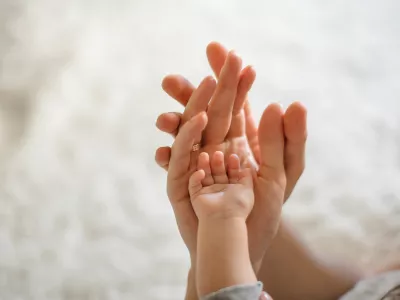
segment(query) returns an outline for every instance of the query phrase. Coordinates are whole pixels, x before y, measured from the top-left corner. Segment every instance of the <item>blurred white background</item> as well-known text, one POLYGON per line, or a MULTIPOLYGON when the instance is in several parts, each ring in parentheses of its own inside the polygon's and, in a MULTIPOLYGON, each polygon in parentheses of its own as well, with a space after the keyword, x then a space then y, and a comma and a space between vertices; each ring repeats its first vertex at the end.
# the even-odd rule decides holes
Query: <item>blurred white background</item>
POLYGON ((253 65, 259 75, 250 97, 257 118, 268 103, 277 101, 286 105, 295 100, 301 100, 309 109, 309 135, 306 171, 284 211, 314 249, 327 255, 343 255, 364 266, 373 266, 400 256, 400 39, 399 1, 342 0, 338 1, 267 1, 99 0, 0 0, 0 299, 182 299, 188 263, 187 251, 180 239, 165 191, 165 173, 156 166, 153 159, 156 147, 172 143, 170 138, 156 131, 154 124, 159 113, 183 109, 163 93, 159 84, 167 73, 182 73, 198 85, 201 78, 211 73, 205 55, 205 47, 212 40, 220 41, 243 56, 245 63, 253 65))

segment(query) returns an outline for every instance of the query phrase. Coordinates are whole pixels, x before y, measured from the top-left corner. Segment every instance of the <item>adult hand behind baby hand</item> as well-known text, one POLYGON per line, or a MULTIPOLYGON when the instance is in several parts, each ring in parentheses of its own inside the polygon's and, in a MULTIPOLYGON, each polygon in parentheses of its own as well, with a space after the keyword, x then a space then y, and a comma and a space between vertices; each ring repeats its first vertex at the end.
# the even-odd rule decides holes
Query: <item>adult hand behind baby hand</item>
MULTIPOLYGON (((250 166, 256 169, 260 167, 255 184, 256 200, 254 212, 248 219, 250 244, 253 262, 259 262, 277 226, 270 226, 268 222, 277 223, 276 218, 272 218, 278 211, 283 201, 283 192, 285 200, 289 196, 304 168, 304 153, 306 133, 305 123, 306 115, 304 107, 298 103, 292 104, 284 114, 280 106, 275 104, 271 105, 265 110, 258 130, 252 117, 247 99, 247 92, 250 88, 255 78, 254 70, 249 67, 237 72, 237 59, 231 60, 234 64, 233 72, 231 63, 229 72, 221 71, 223 64, 230 64, 226 60, 227 52, 220 44, 212 43, 207 49, 209 60, 217 77, 219 76, 219 93, 214 94, 210 104, 194 94, 194 87, 183 78, 175 75, 166 77, 163 83, 164 90, 187 107, 183 115, 171 113, 161 115, 157 122, 157 127, 174 135, 178 132, 178 126, 200 111, 207 111, 210 121, 206 131, 212 136, 205 139, 205 147, 201 150, 211 153, 218 150, 222 151, 227 155, 234 153, 238 154, 242 165, 250 166), (216 135, 221 143, 219 147, 215 147, 215 139, 216 135), (228 131, 224 137, 220 133, 228 131), (277 200, 269 206, 273 198, 277 200)), ((197 220, 192 220, 193 212, 192 208, 187 207, 188 211, 179 218, 185 221, 180 223, 181 231, 191 232, 193 236, 187 235, 185 242, 191 251, 196 238, 197 220)), ((171 169, 170 155, 172 150, 168 147, 164 147, 157 150, 156 157, 158 164, 166 169, 171 169)), ((175 192, 183 193, 183 186, 177 187, 175 192)))
POLYGON ((226 220, 229 219, 241 219, 245 222, 253 207, 254 203, 254 198, 253 183, 251 169, 241 169, 239 159, 237 155, 233 154, 229 157, 227 167, 225 167, 224 153, 218 151, 212 154, 211 161, 208 154, 204 152, 199 155, 196 172, 191 175, 189 182, 189 192, 194 210, 200 222, 214 221, 218 219, 226 220))

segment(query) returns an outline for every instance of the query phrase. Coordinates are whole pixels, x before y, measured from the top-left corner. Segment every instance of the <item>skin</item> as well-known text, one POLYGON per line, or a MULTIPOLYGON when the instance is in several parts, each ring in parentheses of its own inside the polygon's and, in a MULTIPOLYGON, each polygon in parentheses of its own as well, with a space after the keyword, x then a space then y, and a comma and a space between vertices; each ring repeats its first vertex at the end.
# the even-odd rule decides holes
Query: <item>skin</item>
MULTIPOLYGON (((280 205, 291 193, 304 167, 304 153, 306 134, 306 111, 300 103, 295 103, 290 106, 285 114, 279 104, 271 104, 265 109, 258 130, 251 115, 247 94, 255 79, 255 73, 253 67, 247 67, 242 70, 241 59, 233 52, 228 53, 219 43, 211 43, 207 48, 207 53, 212 67, 219 80, 217 87, 211 77, 206 77, 196 90, 188 81, 177 75, 167 76, 163 81, 163 89, 170 95, 186 106, 183 115, 172 113, 162 114, 158 119, 156 124, 160 130, 176 135, 180 127, 193 116, 202 111, 207 111, 208 124, 203 134, 201 151, 221 151, 228 155, 234 153, 238 155, 242 165, 252 168, 256 173, 255 187, 256 199, 255 208, 248 221, 252 261, 256 269, 259 268, 264 252, 271 241, 265 237, 277 232, 278 226, 269 226, 269 223, 276 224, 276 220, 268 219, 268 211, 280 212, 280 205), (264 199, 273 198, 280 199, 275 206, 264 199)), ((193 212, 189 205, 179 204, 187 207, 179 209, 179 213, 175 215, 180 219, 179 215, 185 215, 185 221, 178 221, 182 236, 191 254, 195 256, 196 230, 197 221, 193 212)), ((178 207, 174 203, 184 203, 189 201, 179 201, 188 198, 187 192, 182 187, 187 180, 187 176, 181 180, 170 180, 168 184, 169 196, 173 207, 178 207)), ((161 166, 168 170, 172 150, 168 147, 162 147, 156 151, 156 161, 161 166)), ((191 156, 194 162, 196 157, 191 156)), ((275 213, 270 215, 279 215, 275 213)))
MULTIPOLYGON (((254 179, 255 203, 254 208, 247 221, 249 238, 250 256, 254 267, 257 272, 260 265, 266 249, 277 231, 283 202, 286 184, 286 179, 284 167, 284 158, 283 111, 281 106, 277 104, 272 104, 267 107, 262 116, 258 132, 258 143, 254 142, 255 160, 252 156, 245 133, 245 116, 243 108, 247 92, 251 85, 240 85, 242 64, 241 59, 233 52, 229 52, 221 70, 218 84, 215 86, 210 78, 206 77, 190 97, 181 121, 182 125, 194 115, 199 113, 195 110, 207 111, 208 123, 202 135, 197 134, 193 136, 195 143, 202 142, 201 151, 210 154, 220 150, 227 158, 231 154, 237 154, 242 165, 251 168, 254 173, 254 179), (237 124, 237 128, 231 129, 231 123, 237 124)), ((179 229, 183 239, 188 247, 192 257, 196 257, 197 227, 197 218, 191 207, 187 185, 190 176, 194 169, 198 154, 197 152, 191 152, 188 166, 183 162, 182 157, 175 159, 174 153, 179 152, 179 148, 188 146, 181 145, 176 142, 172 147, 172 152, 167 181, 167 190, 169 198, 174 209, 179 229)))
MULTIPOLYGON (((274 184, 280 181, 276 179, 285 177, 286 185, 281 185, 284 194, 283 200, 287 200, 304 169, 304 157, 307 132, 306 127, 306 110, 302 104, 295 102, 284 112, 276 103, 266 108, 258 129, 251 114, 247 94, 255 78, 255 73, 253 67, 247 67, 240 71, 238 80, 238 71, 235 67, 231 79, 227 80, 223 78, 224 73, 222 70, 229 52, 219 43, 211 43, 207 48, 207 55, 211 66, 222 88, 236 90, 236 92, 220 93, 221 97, 229 94, 229 101, 214 96, 211 102, 193 99, 195 88, 181 75, 170 75, 164 78, 162 86, 168 94, 186 107, 184 114, 166 113, 159 116, 156 125, 162 131, 176 136, 182 125, 199 111, 207 110, 208 119, 216 119, 209 123, 207 132, 212 135, 216 127, 229 128, 223 143, 224 147, 210 150, 237 153, 243 166, 253 167, 263 163, 262 156, 266 158, 263 168, 274 184), (278 163, 268 164, 268 157, 273 161, 278 163), (225 106, 217 105, 218 101, 223 101, 225 106), (230 122, 230 127, 219 123, 230 122), (270 153, 271 149, 280 149, 270 153)), ((259 279, 264 282, 265 287, 275 299, 335 299, 351 288, 361 278, 360 273, 330 261, 329 263, 314 256, 285 222, 283 222, 269 250, 265 253, 261 269, 258 273, 259 279), (294 288, 288 289, 288 285, 294 288)), ((195 280, 196 232, 197 218, 190 218, 194 214, 192 206, 188 206, 179 210, 174 209, 178 224, 186 224, 180 228, 181 232, 187 229, 187 235, 195 238, 183 238, 192 256, 192 267, 189 272, 186 299, 197 299, 195 280), (178 218, 184 219, 181 223, 178 218)), ((156 162, 163 168, 170 171, 173 158, 170 147, 160 147, 156 153, 156 162)), ((257 191, 256 200, 270 198, 271 189, 265 188, 257 191)), ((260 224, 259 237, 261 241, 261 252, 269 242, 262 239, 266 229, 260 224)), ((189 151, 192 144, 200 141, 186 140, 181 146, 189 151)), ((215 89, 215 82, 210 78, 209 86, 210 90, 215 89)), ((207 141, 221 140, 221 137, 207 137, 207 141)), ((174 207, 176 202, 172 199, 170 204, 174 207)), ((253 266, 258 269, 257 262, 253 266)), ((205 147, 210 146, 203 143, 205 147)))
POLYGON ((238 156, 233 154, 229 157, 225 166, 224 156, 222 152, 217 151, 210 158, 207 152, 201 153, 198 158, 197 169, 190 177, 188 189, 190 194, 191 202, 199 221, 197 247, 197 274, 196 272, 198 294, 200 297, 230 286, 256 283, 257 279, 252 267, 249 257, 248 239, 246 221, 254 205, 254 194, 252 173, 250 169, 241 169, 238 156))

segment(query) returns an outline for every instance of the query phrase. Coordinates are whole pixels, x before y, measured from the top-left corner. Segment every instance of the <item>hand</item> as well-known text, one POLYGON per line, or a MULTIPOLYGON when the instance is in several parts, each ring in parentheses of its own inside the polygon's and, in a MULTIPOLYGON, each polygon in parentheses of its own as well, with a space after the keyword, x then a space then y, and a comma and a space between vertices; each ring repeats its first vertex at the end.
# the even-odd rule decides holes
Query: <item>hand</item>
MULTIPOLYGON (((182 237, 190 252, 192 257, 195 256, 197 236, 197 218, 191 206, 188 185, 190 175, 195 170, 198 154, 202 152, 214 153, 216 151, 221 151, 225 153, 241 153, 237 149, 246 145, 245 141, 245 137, 233 137, 228 139, 229 132, 229 124, 231 123, 233 106, 237 95, 244 92, 237 92, 237 88, 239 84, 241 65, 241 59, 232 51, 227 57, 225 64, 221 73, 221 78, 216 86, 215 80, 211 77, 207 77, 201 82, 199 86, 191 95, 188 103, 187 108, 182 116, 180 124, 182 130, 185 126, 186 122, 199 113, 207 111, 208 123, 202 135, 198 134, 189 137, 181 138, 180 140, 186 139, 186 144, 184 144, 177 139, 171 149, 167 148, 159 149, 158 153, 166 149, 170 155, 168 176, 167 179, 167 190, 169 199, 174 210, 180 232, 182 237), (194 142, 197 143, 201 142, 204 146, 198 151, 192 152, 191 148, 194 142)), ((248 86, 243 86, 243 88, 251 88, 248 86)))
POLYGON ((198 161, 197 170, 190 178, 189 183, 189 191, 193 208, 200 222, 211 219, 224 219, 238 218, 245 221, 253 208, 254 200, 253 183, 251 169, 240 169, 240 162, 238 156, 233 154, 229 157, 227 168, 225 167, 224 156, 223 152, 215 152, 210 160, 208 152, 204 152, 199 155, 198 161))
MULTIPOLYGON (((287 181, 285 192, 285 201, 288 199, 292 192, 305 167, 305 147, 307 135, 306 123, 307 113, 305 108, 300 102, 294 102, 287 109, 283 117, 285 142, 284 153, 284 162, 287 181)), ((189 105, 189 100, 196 88, 186 79, 179 75, 169 75, 164 78, 162 85, 165 92, 184 106, 186 107, 184 114, 176 113, 167 113, 161 114, 157 120, 156 126, 163 132, 176 136, 179 129, 180 124, 185 122, 188 115, 193 115, 199 111, 193 108, 194 104, 192 99, 189 105)), ((240 102, 244 101, 244 119, 239 116, 233 116, 230 128, 231 132, 243 131, 243 123, 246 131, 241 136, 247 137, 246 148, 250 148, 259 161, 259 149, 258 130, 251 112, 251 108, 247 96, 247 91, 249 91, 255 79, 256 74, 252 67, 246 67, 241 71, 237 97, 239 101, 235 101, 235 107, 239 107, 240 102)), ((207 55, 210 65, 214 72, 217 78, 220 77, 221 71, 226 59, 228 51, 220 44, 216 42, 211 42, 207 48, 207 55)), ((168 171, 171 152, 171 147, 161 147, 157 150, 155 159, 158 165, 168 171)), ((250 161, 253 156, 248 154, 247 157, 250 161)))
MULTIPOLYGON (((209 61, 219 79, 220 90, 231 90, 220 94, 220 96, 214 95, 208 110, 209 120, 214 119, 208 126, 210 132, 220 127, 229 128, 221 149, 225 154, 234 153, 238 154, 242 164, 257 167, 256 161, 262 164, 255 184, 256 190, 256 203, 257 209, 263 216, 259 217, 254 216, 249 219, 249 226, 254 228, 249 239, 259 246, 251 244, 251 248, 259 250, 251 255, 261 257, 269 241, 264 237, 266 229, 272 232, 276 229, 267 227, 267 218, 263 217, 269 210, 268 200, 275 197, 279 198, 284 189, 285 199, 289 196, 304 168, 304 153, 306 133, 305 125, 306 113, 304 108, 300 103, 295 103, 290 106, 284 115, 281 108, 276 105, 269 106, 264 113, 258 130, 252 117, 247 99, 247 92, 250 88, 255 78, 255 72, 251 67, 247 67, 237 75, 237 68, 232 72, 221 71, 228 52, 220 45, 212 42, 207 49, 209 61), (230 122, 230 127, 220 124, 230 122), (257 243, 260 237, 265 243, 257 243), (250 147, 256 159, 250 154, 250 147), (287 185, 286 190, 284 183, 287 177, 287 185), (221 94, 226 96, 221 100, 221 94), (220 101, 224 105, 219 105, 220 101)), ((157 121, 158 129, 175 135, 179 128, 179 123, 184 123, 190 116, 195 114, 200 110, 206 110, 205 104, 196 100, 193 86, 181 76, 167 76, 163 82, 164 90, 187 107, 183 115, 172 113, 161 115, 157 121)), ((170 160, 171 150, 168 146, 157 150, 156 160, 160 166, 168 169, 170 160)), ((196 232, 197 220, 185 223, 186 231, 196 232)), ((182 215, 189 216, 186 220, 192 219, 193 214, 188 214, 189 208, 185 214, 182 210, 182 215)), ((270 208, 276 210, 280 208, 279 201, 270 208)), ((206 140, 205 147, 210 147, 206 140)), ((225 64, 229 66, 229 58, 225 64)))
POLYGON ((193 208, 199 220, 197 243, 197 271, 196 275, 197 287, 199 296, 203 296, 227 287, 243 284, 251 284, 257 281, 250 259, 246 221, 253 207, 254 197, 252 174, 251 168, 241 169, 238 155, 232 154, 227 160, 227 167, 225 167, 225 158, 222 152, 216 151, 210 158, 208 152, 203 152, 198 156, 197 170, 190 178, 188 187, 193 208))

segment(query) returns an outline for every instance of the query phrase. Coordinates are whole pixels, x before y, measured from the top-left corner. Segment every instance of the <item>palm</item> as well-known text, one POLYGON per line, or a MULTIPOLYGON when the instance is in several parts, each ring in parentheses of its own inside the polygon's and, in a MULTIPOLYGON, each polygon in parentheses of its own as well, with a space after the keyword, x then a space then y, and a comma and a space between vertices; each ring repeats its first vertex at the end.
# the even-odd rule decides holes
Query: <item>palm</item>
MULTIPOLYGON (((208 126, 203 133, 202 140, 204 147, 200 150, 209 153, 216 151, 222 151, 226 157, 233 153, 239 155, 241 167, 249 167, 257 173, 254 179, 255 207, 248 219, 250 249, 253 249, 252 260, 257 262, 262 258, 263 252, 277 228, 277 221, 272 217, 280 211, 284 195, 287 199, 302 171, 301 154, 304 149, 304 141, 296 141, 305 131, 305 110, 297 105, 297 121, 296 114, 288 114, 289 126, 283 128, 283 109, 277 105, 270 105, 264 112, 258 129, 252 117, 246 95, 255 79, 255 72, 250 68, 246 68, 241 71, 241 60, 225 50, 222 46, 214 44, 207 50, 211 65, 218 79, 218 88, 208 80, 202 82, 196 90, 184 78, 173 76, 163 82, 163 88, 172 96, 186 106, 184 114, 174 122, 175 126, 171 126, 169 132, 174 132, 179 126, 180 122, 184 123, 189 120, 200 111, 206 111, 209 118, 208 126), (288 188, 285 195, 286 182, 285 167, 286 162, 292 168, 287 170, 288 180, 288 188), (287 136, 285 132, 294 132, 293 136, 287 136), (285 137, 288 142, 286 149, 285 142, 285 137), (269 234, 265 235, 267 227, 269 234), (294 162, 300 163, 295 166, 294 162)), ((191 173, 195 170, 195 162, 198 154, 192 153, 190 157, 190 166, 183 170, 181 160, 176 160, 172 169, 181 169, 179 179, 169 185, 169 193, 183 238, 188 247, 195 251, 193 247, 196 243, 198 221, 191 205, 188 191, 182 188, 187 184, 191 173)), ((181 143, 182 147, 186 149, 185 143, 181 143)))
POLYGON ((231 205, 232 199, 235 199, 236 196, 242 192, 243 186, 236 184, 215 184, 210 186, 204 187, 194 199, 192 199, 192 204, 197 215, 200 220, 201 216, 208 216, 215 215, 222 211, 227 211, 231 205))
MULTIPOLYGON (((280 215, 282 202, 268 201, 271 199, 283 199, 285 183, 285 178, 263 178, 258 173, 254 180, 254 196, 255 198, 254 207, 247 221, 249 229, 249 241, 250 247, 253 251, 252 256, 253 261, 257 262, 261 260, 267 245, 278 228, 279 220, 275 218, 280 215)), ((231 154, 238 154, 241 163, 241 167, 246 167, 258 172, 258 165, 251 149, 258 149, 258 138, 254 137, 252 143, 252 148, 250 147, 248 139, 244 133, 242 136, 231 137, 225 140, 222 144, 216 145, 208 145, 204 146, 202 151, 208 152, 209 154, 217 150, 223 151, 226 158, 231 154)))
POLYGON ((188 169, 182 171, 179 176, 168 185, 168 190, 170 199, 175 199, 176 204, 174 208, 177 214, 184 216, 184 220, 179 222, 183 222, 188 226, 181 226, 181 234, 187 246, 195 253, 196 245, 198 220, 190 202, 190 196, 188 190, 181 187, 188 185, 190 176, 196 169, 196 163, 199 152, 207 152, 209 155, 217 151, 223 152, 225 157, 229 157, 230 153, 238 155, 242 167, 248 167, 257 173, 254 182, 254 192, 255 200, 254 207, 248 219, 250 249, 253 262, 259 262, 262 258, 265 249, 277 229, 278 221, 276 217, 280 212, 283 199, 286 178, 284 172, 280 172, 279 176, 269 175, 269 171, 261 173, 264 169, 259 170, 259 165, 256 161, 252 153, 259 156, 257 135, 250 137, 245 135, 245 130, 240 130, 244 125, 244 117, 233 121, 229 132, 234 132, 237 134, 227 134, 225 139, 219 143, 207 143, 197 152, 192 152, 188 169), (270 201, 274 199, 281 199, 281 201, 270 201), (250 147, 249 138, 251 142, 252 147, 250 147))
POLYGON ((175 204, 174 208, 176 215, 181 215, 185 217, 185 220, 179 221, 184 223, 188 226, 180 226, 181 235, 186 244, 191 251, 191 253, 195 253, 197 237, 197 232, 198 220, 190 202, 190 196, 187 188, 181 188, 188 185, 190 177, 196 169, 196 161, 197 163, 199 153, 206 152, 210 155, 217 151, 223 152, 224 156, 228 158, 230 154, 235 154, 239 157, 241 165, 256 170, 257 166, 251 152, 246 136, 244 135, 225 139, 223 142, 215 144, 208 144, 201 147, 200 151, 193 152, 191 155, 189 169, 181 173, 178 178, 171 178, 170 180, 171 184, 168 184, 168 195, 170 199, 174 199, 175 204))

